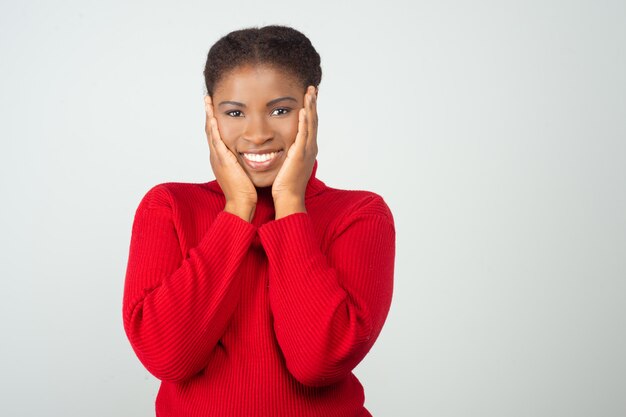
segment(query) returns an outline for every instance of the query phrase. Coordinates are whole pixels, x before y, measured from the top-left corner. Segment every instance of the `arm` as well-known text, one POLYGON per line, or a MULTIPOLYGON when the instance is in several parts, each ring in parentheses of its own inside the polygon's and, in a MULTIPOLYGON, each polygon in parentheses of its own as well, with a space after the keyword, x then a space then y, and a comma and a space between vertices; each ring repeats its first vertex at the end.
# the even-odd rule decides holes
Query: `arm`
POLYGON ((308 212, 297 212, 259 226, 259 236, 268 256, 270 277, 269 294, 276 336, 285 358, 287 367, 294 377, 305 385, 318 386, 333 384, 346 377, 371 349, 382 328, 391 304, 395 253, 395 230, 393 218, 382 198, 377 197, 366 207, 351 213, 336 232, 326 255, 322 252, 308 212))
POLYGON ((172 217, 172 211, 168 193, 155 187, 146 194, 136 211, 132 231, 123 297, 123 318, 125 331, 133 348, 142 364, 155 376, 162 380, 181 381, 197 373, 207 364, 213 349, 222 335, 239 299, 241 283, 237 270, 255 234, 256 227, 237 216, 225 211, 219 213, 196 247, 190 250, 187 258, 183 259, 177 233, 172 217))

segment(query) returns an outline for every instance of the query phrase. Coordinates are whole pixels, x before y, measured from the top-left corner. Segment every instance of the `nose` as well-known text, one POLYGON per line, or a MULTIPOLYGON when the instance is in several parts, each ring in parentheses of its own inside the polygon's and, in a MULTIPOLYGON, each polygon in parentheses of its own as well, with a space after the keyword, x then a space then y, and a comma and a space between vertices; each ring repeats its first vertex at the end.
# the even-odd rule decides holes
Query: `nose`
POLYGON ((262 116, 250 116, 247 118, 247 122, 244 133, 244 138, 247 140, 256 144, 262 144, 267 141, 273 139, 273 133, 267 120, 262 116))

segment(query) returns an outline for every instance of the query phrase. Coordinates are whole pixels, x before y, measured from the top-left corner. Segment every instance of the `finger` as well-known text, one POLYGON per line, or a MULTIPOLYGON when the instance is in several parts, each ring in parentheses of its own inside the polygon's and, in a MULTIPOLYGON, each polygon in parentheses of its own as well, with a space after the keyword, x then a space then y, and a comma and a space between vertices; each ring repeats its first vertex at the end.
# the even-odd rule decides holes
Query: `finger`
POLYGON ((305 101, 304 105, 305 115, 305 124, 303 129, 306 134, 302 136, 305 138, 303 145, 303 149, 309 149, 313 139, 312 134, 311 127, 313 123, 312 116, 313 114, 311 104, 312 106, 312 91, 311 86, 309 86, 305 95, 305 101))
POLYGON ((302 108, 299 112, 299 117, 298 132, 294 143, 297 147, 304 148, 306 145, 308 133, 307 128, 307 113, 306 108, 302 108))
POLYGON ((207 137, 207 139, 210 135, 210 120, 212 116, 211 113, 211 108, 210 101, 208 97, 209 96, 205 96, 205 130, 207 137))
POLYGON ((313 123, 316 127, 317 123, 317 97, 316 92, 314 87, 311 87, 311 91, 310 112, 311 116, 310 120, 316 123, 313 123))
POLYGON ((206 97, 205 95, 205 105, 206 103, 207 110, 209 117, 214 117, 213 106, 213 104, 211 96, 207 95, 206 97))
POLYGON ((219 131, 217 125, 217 120, 212 116, 209 120, 210 126, 211 140, 211 144, 217 156, 222 160, 222 150, 219 146, 219 142, 221 142, 219 135, 219 131))
POLYGON ((210 139, 210 119, 207 106, 205 103, 205 132, 207 136, 207 139, 210 139))
POLYGON ((290 145, 286 151, 287 159, 293 158, 299 147, 301 147, 301 143, 306 140, 303 136, 306 135, 305 128, 305 120, 304 122, 305 109, 300 107, 298 114, 298 126, 296 136, 293 143, 290 145))
POLYGON ((211 129, 212 135, 211 135, 214 148, 221 162, 226 162, 237 163, 236 157, 230 150, 223 141, 219 132, 217 120, 214 116, 211 119, 211 129))
POLYGON ((208 104, 206 104, 206 99, 205 102, 205 116, 206 114, 205 123, 205 130, 207 138, 207 141, 209 145, 210 151, 212 155, 216 152, 214 147, 211 122, 212 117, 210 117, 209 113, 208 104))
MULTIPOLYGON (((205 96, 205 107, 206 121, 205 127, 206 133, 211 155, 215 156, 219 156, 218 150, 216 148, 216 144, 215 140, 217 136, 216 133, 217 129, 213 127, 216 123, 215 119, 212 114, 212 108, 210 96, 205 96)), ((217 135, 219 135, 218 131, 217 135)))
MULTIPOLYGON (((213 106, 211 97, 207 95, 204 99, 205 103, 205 109, 207 121, 206 126, 208 128, 210 128, 210 124, 209 122, 211 118, 215 117, 214 116, 213 106)), ((207 135, 210 134, 210 129, 207 133, 207 135)))
POLYGON ((316 102, 315 87, 311 86, 310 91, 307 115, 308 117, 308 124, 309 134, 308 136, 310 141, 315 141, 317 132, 317 113, 316 102))

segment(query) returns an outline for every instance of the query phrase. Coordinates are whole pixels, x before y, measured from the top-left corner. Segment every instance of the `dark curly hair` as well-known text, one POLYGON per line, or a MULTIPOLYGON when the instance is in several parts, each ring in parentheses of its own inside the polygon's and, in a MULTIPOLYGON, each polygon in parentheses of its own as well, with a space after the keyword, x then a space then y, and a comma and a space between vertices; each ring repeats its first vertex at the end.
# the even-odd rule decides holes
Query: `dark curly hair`
POLYGON ((205 83, 208 95, 213 96, 215 87, 222 77, 229 71, 240 66, 248 64, 254 65, 267 64, 290 73, 303 84, 303 89, 310 85, 318 87, 321 81, 322 72, 320 64, 320 57, 308 38, 302 33, 290 27, 277 25, 270 25, 262 27, 252 27, 230 32, 218 40, 209 50, 204 70, 205 83))

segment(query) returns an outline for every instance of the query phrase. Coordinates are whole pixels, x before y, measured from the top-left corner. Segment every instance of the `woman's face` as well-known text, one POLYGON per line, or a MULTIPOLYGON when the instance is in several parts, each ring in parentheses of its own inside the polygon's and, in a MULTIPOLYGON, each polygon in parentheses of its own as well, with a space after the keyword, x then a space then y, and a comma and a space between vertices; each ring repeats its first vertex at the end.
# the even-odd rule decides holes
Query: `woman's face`
POLYGON ((298 129, 298 112, 304 105, 305 88, 294 76, 266 65, 246 66, 234 68, 218 81, 212 99, 214 112, 221 137, 226 146, 234 153, 242 167, 256 187, 264 187, 271 186, 285 159, 289 148, 295 140, 298 129), (257 154, 254 161, 249 159, 248 154, 257 154))

